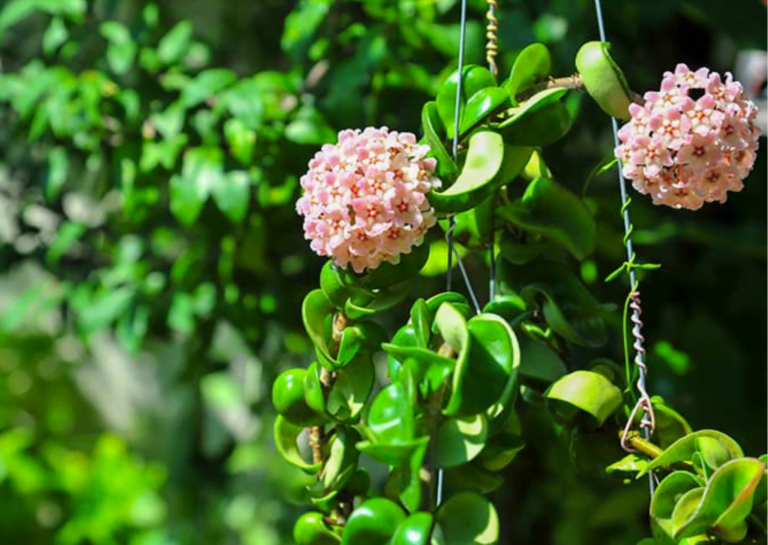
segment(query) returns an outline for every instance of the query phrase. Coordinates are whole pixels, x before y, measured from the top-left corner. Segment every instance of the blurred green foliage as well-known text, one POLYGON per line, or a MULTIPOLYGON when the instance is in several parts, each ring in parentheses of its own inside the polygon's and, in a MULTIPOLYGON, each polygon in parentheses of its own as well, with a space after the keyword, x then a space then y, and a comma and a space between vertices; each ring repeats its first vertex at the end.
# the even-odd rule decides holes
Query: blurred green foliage
MULTIPOLYGON (((311 254, 293 207, 308 158, 339 129, 374 124, 415 131, 422 107, 454 67, 458 48, 458 3, 454 0, 251 2, 70 0, 0 0, 0 506, 0 540, 4 543, 186 544, 213 543, 281 544, 290 542, 290 528, 300 512, 307 481, 278 458, 271 440, 273 413, 268 395, 274 376, 291 365, 306 365, 312 356, 300 320, 300 301, 316 284, 322 260, 311 254)), ((757 163, 743 192, 697 213, 663 210, 635 195, 632 206, 639 259, 664 265, 643 276, 642 287, 652 393, 662 395, 697 428, 720 428, 751 452, 763 452, 766 441, 765 355, 766 337, 766 159, 764 138, 757 163)), ((527 445, 506 473, 507 482, 495 497, 502 521, 503 543, 634 544, 647 533, 647 490, 609 477, 585 477, 582 466, 572 464, 564 442, 535 409, 521 413, 527 445)), ((636 92, 653 88, 677 62, 729 71, 740 48, 765 48, 765 10, 759 1, 621 0, 603 6, 612 50, 636 92)), ((589 0, 500 1, 501 73, 507 73, 517 52, 533 41, 546 42, 553 55, 553 73, 571 74, 577 47, 597 34, 589 0)), ((547 149, 546 159, 556 178, 579 194, 590 170, 612 152, 609 124, 596 105, 575 94, 567 105, 576 119, 569 137, 547 149)), ((614 174, 596 177, 587 193, 598 223, 597 251, 583 264, 582 277, 601 301, 623 302, 625 286, 600 281, 624 260, 614 174)), ((467 32, 467 59, 483 62, 485 2, 473 0, 467 32)), ((444 268, 433 260, 416 297, 442 289, 444 268)), ((619 314, 613 314, 610 355, 621 355, 619 314)), ((467 266, 482 287, 483 264, 469 259, 467 266)), ((434 232, 434 254, 446 254, 438 232, 434 232)))

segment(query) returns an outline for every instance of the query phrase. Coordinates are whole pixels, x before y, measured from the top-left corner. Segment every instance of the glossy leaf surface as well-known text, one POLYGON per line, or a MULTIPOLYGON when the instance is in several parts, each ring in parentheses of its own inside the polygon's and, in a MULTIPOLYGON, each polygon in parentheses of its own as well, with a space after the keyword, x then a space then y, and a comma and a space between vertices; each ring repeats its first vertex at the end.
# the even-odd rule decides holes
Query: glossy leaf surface
POLYGON ((595 243, 595 224, 591 214, 581 199, 556 182, 546 178, 538 178, 530 183, 522 198, 496 210, 497 215, 504 220, 530 232, 544 236, 562 245, 575 257, 581 260, 593 251, 595 243))
POLYGON ((440 192, 432 191, 426 197, 438 213, 454 213, 467 210, 477 205, 490 195, 498 188, 498 184, 493 184, 494 180, 502 165, 504 154, 504 147, 502 138, 498 133, 488 130, 481 130, 472 134, 469 139, 469 147, 464 165, 459 176, 451 186, 440 192))
POLYGON ((556 381, 548 390, 546 394, 547 399, 561 401, 569 404, 591 415, 601 425, 622 403, 622 391, 601 374, 589 371, 574 371, 556 381))
POLYGON ((513 99, 519 93, 525 90, 536 82, 544 80, 550 74, 551 68, 551 59, 549 51, 545 45, 540 43, 533 43, 522 49, 518 54, 512 67, 509 78, 503 84, 513 99))

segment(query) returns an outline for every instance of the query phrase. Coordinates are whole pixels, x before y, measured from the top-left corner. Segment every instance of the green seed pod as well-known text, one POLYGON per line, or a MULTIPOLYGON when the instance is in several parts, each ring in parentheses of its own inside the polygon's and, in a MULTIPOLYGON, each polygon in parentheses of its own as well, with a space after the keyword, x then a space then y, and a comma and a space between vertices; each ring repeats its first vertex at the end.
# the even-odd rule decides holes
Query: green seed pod
POLYGON ((593 41, 583 45, 577 53, 575 61, 576 67, 589 94, 605 112, 616 118, 624 120, 629 120, 630 91, 626 80, 621 70, 609 54, 610 44, 605 42, 593 41))

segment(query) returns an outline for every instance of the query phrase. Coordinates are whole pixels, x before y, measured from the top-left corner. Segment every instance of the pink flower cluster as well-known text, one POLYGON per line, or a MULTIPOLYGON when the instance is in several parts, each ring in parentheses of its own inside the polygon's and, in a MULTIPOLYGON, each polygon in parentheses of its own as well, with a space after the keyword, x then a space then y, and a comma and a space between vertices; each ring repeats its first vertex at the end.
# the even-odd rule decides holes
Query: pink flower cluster
POLYGON ((640 193, 652 195, 653 203, 696 210, 706 202, 726 202, 728 191, 740 191, 743 187, 742 181, 749 173, 755 161, 759 131, 754 123, 758 108, 743 96, 741 83, 733 81, 731 73, 726 73, 725 81, 716 73, 704 68, 692 72, 685 64, 678 64, 674 72, 665 72, 659 92, 646 92, 644 105, 632 104, 630 108, 631 120, 619 130, 620 145, 614 151, 623 164, 623 173, 640 193))
POLYGON ((296 206, 298 213, 304 217, 305 238, 311 239, 311 248, 321 256, 331 256, 338 266, 345 268, 350 264, 356 273, 377 268, 384 260, 396 264, 402 254, 421 244, 425 231, 436 223, 434 212, 425 195, 433 188, 440 187, 441 181, 433 175, 437 160, 425 157, 430 147, 417 144, 414 134, 370 127, 363 130, 344 130, 339 133, 337 145, 325 144, 309 163, 309 171, 300 179, 304 192, 296 206))

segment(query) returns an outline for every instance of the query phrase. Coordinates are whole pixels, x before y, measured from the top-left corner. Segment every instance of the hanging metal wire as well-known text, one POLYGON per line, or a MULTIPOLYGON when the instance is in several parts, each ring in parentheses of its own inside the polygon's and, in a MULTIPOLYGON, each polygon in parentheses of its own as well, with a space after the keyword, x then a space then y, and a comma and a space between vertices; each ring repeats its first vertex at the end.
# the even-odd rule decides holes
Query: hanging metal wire
MULTIPOLYGON (((634 339, 633 347, 635 351, 635 357, 634 361, 638 377, 636 385, 639 394, 639 398, 629 417, 621 439, 622 446, 625 450, 634 451, 627 443, 628 436, 638 411, 642 410, 643 414, 640 425, 644 438, 649 440, 655 428, 655 418, 652 404, 646 388, 647 370, 645 359, 644 338, 642 334, 641 307, 640 295, 635 270, 635 255, 632 243, 632 226, 628 209, 631 201, 627 196, 626 181, 622 173, 622 165, 620 159, 618 165, 618 174, 622 205, 621 212, 623 218, 625 234, 624 238, 627 254, 627 260, 625 267, 629 274, 630 286, 630 303, 632 327, 632 335, 634 339)), ((601 4, 601 0, 595 0, 595 7, 600 39, 603 43, 606 39, 601 4)), ((617 120, 612 116, 611 120, 615 146, 619 145, 617 120)), ((656 483, 655 476, 651 470, 649 474, 649 487, 652 496, 654 492, 656 483)))

